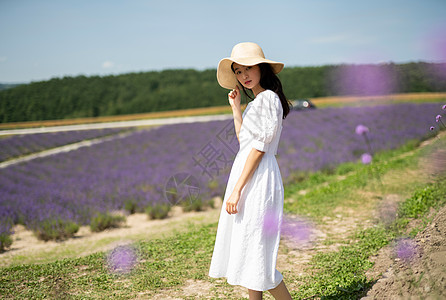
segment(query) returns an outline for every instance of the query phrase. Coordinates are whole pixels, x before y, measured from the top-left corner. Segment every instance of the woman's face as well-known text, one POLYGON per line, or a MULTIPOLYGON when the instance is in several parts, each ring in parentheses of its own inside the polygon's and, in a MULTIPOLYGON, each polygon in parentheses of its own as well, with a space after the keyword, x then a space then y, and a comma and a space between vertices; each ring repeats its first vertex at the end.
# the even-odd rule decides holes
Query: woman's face
POLYGON ((233 66, 234 72, 238 81, 246 88, 250 89, 254 91, 259 89, 260 88, 260 81, 261 75, 260 68, 258 65, 250 66, 245 66, 234 63, 233 66))

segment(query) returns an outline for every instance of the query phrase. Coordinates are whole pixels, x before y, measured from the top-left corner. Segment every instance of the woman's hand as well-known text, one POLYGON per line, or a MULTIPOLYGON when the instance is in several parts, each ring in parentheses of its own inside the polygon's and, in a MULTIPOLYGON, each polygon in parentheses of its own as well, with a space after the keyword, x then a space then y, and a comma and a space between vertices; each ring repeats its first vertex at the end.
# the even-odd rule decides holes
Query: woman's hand
POLYGON ((228 93, 228 99, 230 104, 232 108, 240 108, 241 98, 240 90, 239 89, 238 84, 235 89, 228 93))
POLYGON ((230 214, 235 214, 238 212, 237 207, 237 205, 240 199, 240 193, 234 190, 229 197, 226 202, 226 211, 230 214))

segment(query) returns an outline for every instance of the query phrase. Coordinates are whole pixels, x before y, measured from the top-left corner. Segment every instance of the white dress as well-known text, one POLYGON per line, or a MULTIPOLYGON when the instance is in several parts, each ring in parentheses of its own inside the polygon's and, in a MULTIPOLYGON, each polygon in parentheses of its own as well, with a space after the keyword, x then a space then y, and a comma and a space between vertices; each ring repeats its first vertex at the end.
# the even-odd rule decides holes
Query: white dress
POLYGON ((243 122, 239 133, 240 149, 236 156, 230 173, 219 220, 214 250, 210 267, 209 276, 215 278, 226 277, 229 284, 242 286, 252 290, 265 291, 276 287, 282 280, 282 274, 276 270, 276 262, 280 238, 280 225, 282 221, 284 192, 281 174, 275 157, 282 129, 282 118, 283 112, 281 103, 277 94, 270 90, 265 90, 257 95, 255 99, 248 104, 243 114, 243 122), (248 155, 253 147, 265 153, 253 175, 242 191, 236 214, 230 215, 226 212, 226 201, 231 194, 243 170, 248 155))

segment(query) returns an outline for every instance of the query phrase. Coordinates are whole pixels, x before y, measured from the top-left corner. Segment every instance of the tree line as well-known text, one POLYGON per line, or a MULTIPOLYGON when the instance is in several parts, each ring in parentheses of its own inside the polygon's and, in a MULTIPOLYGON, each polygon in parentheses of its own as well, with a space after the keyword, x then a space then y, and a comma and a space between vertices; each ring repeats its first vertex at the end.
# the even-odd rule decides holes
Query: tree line
MULTIPOLYGON (((105 116, 216 106, 227 104, 227 91, 219 86, 216 79, 216 69, 200 71, 189 69, 179 69, 106 76, 83 76, 56 78, 50 80, 21 85, 0 91, 0 123, 105 116)), ((446 92, 446 64, 414 62, 405 64, 345 65, 332 65, 309 67, 287 67, 279 74, 286 96, 290 99, 345 95, 376 95, 390 93, 429 92, 446 92)))

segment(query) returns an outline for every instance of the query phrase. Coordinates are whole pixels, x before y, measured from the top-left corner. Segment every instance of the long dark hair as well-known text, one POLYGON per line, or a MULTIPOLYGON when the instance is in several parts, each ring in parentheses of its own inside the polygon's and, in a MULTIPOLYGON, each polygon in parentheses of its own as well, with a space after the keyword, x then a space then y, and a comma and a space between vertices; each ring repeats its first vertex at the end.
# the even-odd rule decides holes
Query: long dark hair
MULTIPOLYGON (((261 63, 259 64, 261 75, 260 81, 259 83, 262 88, 271 90, 278 95, 282 105, 283 111, 283 118, 284 120, 290 111, 290 104, 285 95, 283 91, 282 85, 280 80, 276 74, 274 74, 270 64, 266 63, 261 63)), ((241 83, 240 85, 243 90, 245 95, 252 100, 254 97, 247 92, 248 90, 251 92, 250 90, 245 88, 241 83)), ((230 68, 234 71, 232 64, 230 68)))

